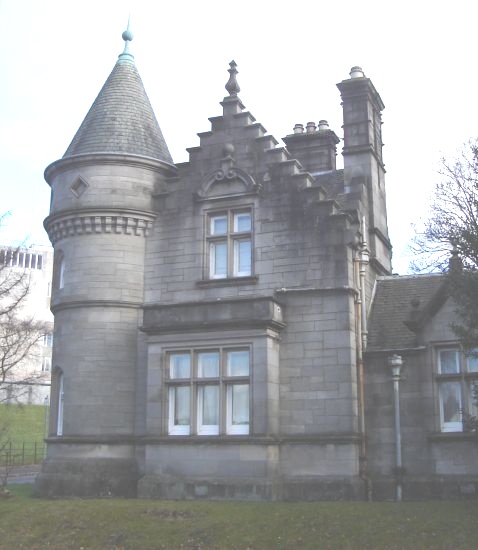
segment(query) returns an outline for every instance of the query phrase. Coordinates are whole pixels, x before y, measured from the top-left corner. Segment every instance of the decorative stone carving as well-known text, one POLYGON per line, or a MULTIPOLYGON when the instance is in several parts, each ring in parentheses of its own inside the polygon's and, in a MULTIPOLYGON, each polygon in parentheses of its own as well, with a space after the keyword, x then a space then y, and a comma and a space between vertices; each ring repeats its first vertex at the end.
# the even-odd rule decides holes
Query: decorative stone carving
POLYGON ((104 213, 100 214, 92 213, 69 213, 59 217, 45 219, 45 228, 53 245, 57 242, 64 238, 72 236, 85 235, 95 233, 111 233, 147 237, 152 227, 153 218, 148 218, 137 215, 123 215, 111 213, 104 213))
POLYGON ((206 176, 195 196, 197 200, 202 200, 214 198, 218 198, 222 196, 228 196, 228 197, 253 193, 257 194, 262 187, 261 183, 256 183, 253 177, 243 170, 234 166, 235 162, 233 157, 234 153, 234 148, 232 144, 225 144, 224 149, 225 156, 221 161, 221 167, 206 176), (220 184, 220 190, 216 191, 220 184))
POLYGON ((240 92, 240 88, 236 76, 238 73, 237 68, 236 70, 237 65, 233 59, 229 64, 231 68, 228 71, 230 75, 229 79, 225 86, 225 87, 228 92, 230 96, 236 96, 240 92))
POLYGON ((70 190, 76 198, 79 198, 86 190, 89 186, 89 185, 82 176, 78 176, 71 186, 70 185, 70 190))

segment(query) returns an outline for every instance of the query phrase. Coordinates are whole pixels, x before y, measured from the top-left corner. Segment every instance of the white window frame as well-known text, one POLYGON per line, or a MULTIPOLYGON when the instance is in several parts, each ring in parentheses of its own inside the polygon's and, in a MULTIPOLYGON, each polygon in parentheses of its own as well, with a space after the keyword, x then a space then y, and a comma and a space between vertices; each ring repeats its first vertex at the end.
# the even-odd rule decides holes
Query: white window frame
POLYGON ((43 345, 46 347, 51 348, 53 344, 53 332, 48 332, 43 335, 43 345))
POLYGON ((461 412, 463 408, 462 402, 461 389, 461 384, 459 380, 451 380, 447 381, 443 381, 439 383, 439 398, 440 418, 441 432, 458 432, 462 431, 463 427, 462 419, 461 418, 462 414, 461 412), (457 391, 458 401, 458 412, 460 416, 460 420, 456 421, 445 421, 445 404, 443 396, 443 391, 445 386, 452 384, 458 387, 458 393, 457 391))
POLYGON ((460 352, 458 348, 443 348, 438 351, 438 373, 443 375, 444 374, 460 374, 460 352), (449 373, 445 372, 442 367, 442 353, 446 352, 453 352, 455 356, 455 364, 456 368, 454 372, 449 373))
POLYGON ((227 241, 214 241, 210 243, 209 247, 210 263, 210 268, 209 275, 211 279, 223 279, 228 277, 228 270, 229 256, 228 252, 227 241), (219 246, 225 246, 226 256, 226 271, 223 273, 217 273, 216 264, 216 251, 219 246))
POLYGON ((198 435, 219 435, 220 409, 220 384, 203 384, 197 386, 197 431, 198 435), (213 387, 217 388, 218 394, 218 409, 217 413, 218 419, 218 424, 205 424, 203 421, 203 412, 204 390, 209 387, 213 387))
POLYGON ((440 431, 445 432, 463 432, 463 416, 469 414, 473 415, 477 407, 472 403, 471 388, 473 383, 478 381, 478 370, 470 370, 470 362, 467 356, 466 356, 457 345, 455 346, 440 347, 436 351, 437 358, 436 360, 437 368, 436 383, 437 381, 438 404, 440 424, 440 431), (454 384, 458 389, 457 395, 458 399, 458 408, 460 416, 460 421, 445 421, 445 415, 444 388, 446 384, 454 384), (453 372, 444 372, 442 366, 442 352, 453 352, 455 355, 455 363, 456 367, 453 372))
POLYGON ((188 388, 190 394, 191 394, 191 390, 190 386, 179 385, 169 386, 169 392, 168 390, 169 398, 168 427, 168 431, 169 435, 190 435, 191 417, 191 407, 189 403, 189 418, 190 422, 186 425, 175 424, 176 395, 176 389, 181 388, 188 388))
POLYGON ((58 285, 59 289, 63 289, 64 288, 65 280, 65 258, 63 255, 60 260, 59 271, 59 276, 58 285))
POLYGON ((207 263, 208 267, 207 271, 209 279, 223 279, 235 277, 248 277, 253 275, 253 212, 251 207, 243 208, 223 210, 215 212, 209 212, 207 215, 207 263), (226 253, 226 273, 218 273, 216 263, 216 250, 218 245, 225 245, 226 253), (243 270, 240 269, 240 255, 239 251, 241 242, 249 242, 250 249, 249 254, 249 269, 243 270), (225 220, 227 227, 225 232, 215 232, 215 220, 225 220), (239 230, 240 219, 247 216, 249 219, 249 226, 247 230, 239 230))
POLYGON ((65 281, 65 269, 66 265, 64 252, 60 249, 55 251, 53 270, 53 289, 63 289, 65 281))
POLYGON ((58 390, 57 414, 56 431, 57 436, 63 436, 64 411, 64 372, 60 371, 57 378, 58 390))
POLYGON ((46 373, 47 372, 51 372, 51 358, 49 357, 43 357, 42 360, 42 364, 41 371, 46 373))
POLYGON ((247 384, 249 393, 248 398, 249 405, 248 418, 248 424, 233 424, 233 390, 234 386, 245 385, 245 384, 238 383, 236 384, 227 384, 227 399, 226 426, 226 430, 227 434, 236 435, 244 435, 249 434, 250 424, 250 384, 247 384))
POLYGON ((166 381, 168 400, 168 434, 186 436, 193 435, 204 436, 202 435, 216 436, 221 434, 228 435, 249 435, 251 426, 251 386, 252 352, 250 344, 241 344, 232 346, 210 346, 202 348, 196 347, 188 350, 191 358, 190 367, 190 376, 186 378, 171 378, 172 358, 173 356, 187 353, 184 349, 176 351, 172 350, 166 352, 166 381), (232 424, 232 388, 236 385, 243 385, 248 386, 248 423, 242 425, 232 424), (203 418, 204 392, 206 387, 217 387, 218 395, 218 424, 205 424, 203 418), (189 425, 175 425, 176 389, 179 387, 186 387, 190 388, 189 399, 189 425), (247 374, 233 376, 229 374, 229 352, 248 352, 247 361, 247 374), (200 371, 200 356, 206 353, 217 353, 219 358, 219 370, 216 376, 205 376, 200 371))

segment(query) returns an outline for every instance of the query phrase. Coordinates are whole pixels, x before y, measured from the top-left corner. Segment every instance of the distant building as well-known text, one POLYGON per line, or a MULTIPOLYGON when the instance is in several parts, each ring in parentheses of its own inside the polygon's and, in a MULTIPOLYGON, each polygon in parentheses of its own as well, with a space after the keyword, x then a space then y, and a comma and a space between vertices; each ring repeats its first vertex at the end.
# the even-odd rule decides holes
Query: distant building
POLYGON ((44 174, 52 190, 51 211, 44 224, 55 250, 52 299, 55 325, 52 365, 52 402, 47 457, 36 483, 37 495, 119 495, 171 498, 326 499, 405 498, 472 495, 478 492, 478 461, 475 434, 463 432, 462 409, 474 410, 469 400, 469 385, 478 378, 475 361, 462 355, 449 327, 452 312, 441 277, 396 277, 391 275, 391 245, 388 235, 382 143, 382 99, 360 67, 353 67, 349 77, 338 84, 343 110, 343 169, 336 169, 336 148, 341 140, 324 120, 296 125, 281 147, 240 101, 236 64, 231 61, 221 115, 210 118, 211 130, 199 134, 200 146, 189 148, 189 162, 174 164, 128 49, 129 31, 122 35, 127 45, 62 159, 51 164, 44 174), (395 403, 401 404, 403 432, 397 421, 395 403), (405 366, 393 375, 389 363, 405 366))
POLYGON ((33 245, 26 247, 0 246, 0 265, 6 270, 13 270, 19 274, 24 272, 29 289, 26 297, 16 313, 22 318, 31 318, 51 325, 51 329, 31 351, 26 359, 19 364, 14 370, 9 371, 1 392, 1 401, 12 403, 45 404, 49 399, 50 389, 51 363, 53 339, 53 315, 50 310, 51 286, 53 263, 53 247, 33 245))

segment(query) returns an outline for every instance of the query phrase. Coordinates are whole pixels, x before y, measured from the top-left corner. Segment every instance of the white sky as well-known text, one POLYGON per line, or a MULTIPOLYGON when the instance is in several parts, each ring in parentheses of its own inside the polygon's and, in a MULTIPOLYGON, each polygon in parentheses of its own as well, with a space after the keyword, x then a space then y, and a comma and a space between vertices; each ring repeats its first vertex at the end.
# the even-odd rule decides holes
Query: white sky
MULTIPOLYGON (((412 224, 424 217, 441 155, 454 156, 463 143, 478 134, 476 43, 478 4, 474 1, 393 1, 247 0, 179 0, 173 1, 81 0, 0 0, 1 45, 0 58, 0 213, 10 211, 10 217, 0 233, 0 242, 39 244, 49 243, 41 223, 49 210, 49 188, 43 179, 43 171, 49 163, 61 158, 125 45, 120 37, 131 12, 131 28, 135 36, 130 48, 174 160, 180 163, 188 159, 185 149, 200 144, 196 133, 211 129, 208 117, 220 115, 229 60, 236 59, 241 98, 249 111, 278 139, 292 132, 293 124, 326 119, 337 134, 342 137, 340 95, 335 84, 348 77, 351 66, 359 65, 373 82, 386 106, 383 114, 389 231, 394 248, 393 271, 406 274, 409 262, 406 247, 413 234, 412 224)), ((342 165, 341 149, 337 161, 342 165)))

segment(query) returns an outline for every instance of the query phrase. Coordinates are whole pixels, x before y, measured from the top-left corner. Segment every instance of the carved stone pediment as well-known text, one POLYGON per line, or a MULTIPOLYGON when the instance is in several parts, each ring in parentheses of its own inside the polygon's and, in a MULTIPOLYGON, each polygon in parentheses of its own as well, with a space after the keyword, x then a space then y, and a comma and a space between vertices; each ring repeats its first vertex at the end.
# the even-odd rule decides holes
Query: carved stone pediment
POLYGON ((221 167, 208 174, 204 179, 199 189, 195 195, 197 200, 217 199, 222 197, 241 196, 247 194, 257 194, 260 190, 261 184, 256 183, 253 177, 242 169, 235 167, 233 156, 229 155, 221 160, 221 167))

